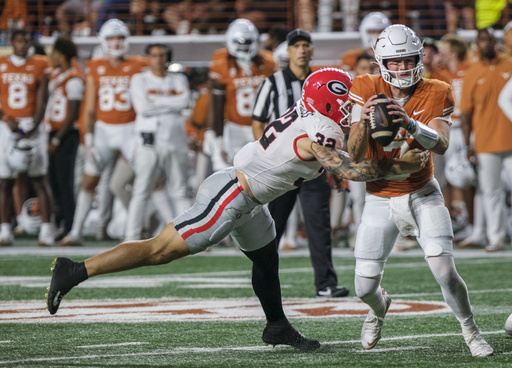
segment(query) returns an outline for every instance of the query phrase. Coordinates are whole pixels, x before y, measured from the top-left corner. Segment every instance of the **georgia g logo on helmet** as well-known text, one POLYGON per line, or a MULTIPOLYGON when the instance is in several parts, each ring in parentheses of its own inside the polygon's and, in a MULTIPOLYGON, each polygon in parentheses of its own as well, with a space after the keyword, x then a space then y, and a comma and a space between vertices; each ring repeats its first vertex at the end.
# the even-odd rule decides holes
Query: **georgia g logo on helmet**
POLYGON ((327 87, 331 93, 335 94, 336 95, 343 96, 348 94, 348 88, 343 82, 336 80, 332 80, 327 83, 327 87))

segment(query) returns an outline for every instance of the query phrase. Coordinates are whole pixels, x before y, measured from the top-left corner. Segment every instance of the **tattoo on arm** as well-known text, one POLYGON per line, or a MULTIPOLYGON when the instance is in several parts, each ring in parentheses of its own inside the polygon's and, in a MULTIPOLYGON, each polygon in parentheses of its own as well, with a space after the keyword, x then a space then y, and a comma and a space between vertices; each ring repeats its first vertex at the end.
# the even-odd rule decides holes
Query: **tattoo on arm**
POLYGON ((312 141, 311 148, 316 158, 324 168, 341 179, 346 179, 356 181, 371 181, 380 179, 387 176, 400 174, 394 165, 392 161, 365 159, 359 163, 353 163, 346 152, 336 150, 322 146, 312 141))

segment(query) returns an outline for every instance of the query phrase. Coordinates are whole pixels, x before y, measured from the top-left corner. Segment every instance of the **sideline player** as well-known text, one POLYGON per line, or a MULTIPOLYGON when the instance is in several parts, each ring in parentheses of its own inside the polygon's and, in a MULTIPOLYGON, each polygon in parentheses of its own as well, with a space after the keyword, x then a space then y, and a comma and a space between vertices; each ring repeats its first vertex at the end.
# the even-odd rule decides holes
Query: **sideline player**
POLYGON ((391 25, 391 22, 387 16, 380 12, 371 12, 362 19, 359 27, 359 31, 363 48, 361 49, 350 49, 342 55, 341 62, 342 69, 348 72, 352 75, 355 71, 358 56, 363 53, 366 53, 373 57, 373 47, 377 41, 377 37, 387 26, 391 25))
POLYGON ((132 155, 134 139, 134 128, 135 112, 132 106, 129 91, 130 80, 133 75, 142 71, 146 64, 143 59, 134 57, 125 57, 129 47, 129 30, 123 22, 117 19, 109 19, 100 29, 99 36, 102 46, 108 57, 88 60, 85 99, 85 143, 87 154, 82 186, 77 199, 77 204, 73 226, 70 232, 58 245, 63 246, 80 245, 83 226, 92 205, 94 190, 98 184, 104 168, 121 152, 125 158, 129 159, 132 155))
POLYGON ((68 38, 56 38, 50 58, 54 69, 50 75, 49 90, 49 96, 45 118, 45 122, 49 130, 49 143, 48 147, 49 163, 49 170, 48 174, 56 206, 55 221, 57 228, 62 228, 63 234, 67 234, 71 230, 75 209, 74 178, 74 171, 76 156, 80 138, 78 129, 75 125, 78 119, 85 88, 82 71, 72 65, 72 61, 77 55, 76 45, 68 38))
POLYGON ((237 19, 230 24, 226 32, 226 47, 215 52, 209 74, 212 94, 210 106, 210 115, 212 120, 209 124, 210 128, 204 133, 203 150, 211 158, 214 171, 230 166, 234 156, 245 144, 254 140, 252 132, 252 110, 258 89, 264 79, 274 73, 276 67, 271 51, 258 51, 258 40, 259 34, 255 26, 248 19, 237 19))
MULTIPOLYGON (((170 188, 169 195, 176 214, 182 213, 191 205, 187 195, 188 181, 187 165, 188 161, 188 150, 185 132, 185 118, 181 113, 189 104, 190 92, 186 75, 179 73, 169 73, 166 68, 171 60, 171 51, 168 46, 161 44, 149 44, 146 49, 148 60, 149 70, 133 75, 130 87, 130 93, 136 113, 135 131, 137 135, 134 163, 135 179, 133 185, 132 197, 129 206, 125 234, 125 240, 141 239, 143 222, 147 207, 147 203, 155 186, 158 177, 163 170, 164 184, 170 188)), ((168 199, 165 194, 155 206, 159 207, 169 207, 168 199)), ((167 217, 166 223, 173 217, 167 217)))
MULTIPOLYGON (((415 236, 423 250, 428 264, 441 289, 445 300, 461 324, 463 336, 473 356, 487 356, 493 354, 493 350, 482 337, 473 317, 466 285, 456 270, 453 258, 452 245, 453 234, 450 217, 437 181, 433 176, 433 161, 429 158, 428 165, 417 172, 367 183, 366 203, 356 238, 355 253, 356 260, 355 275, 356 294, 371 308, 362 328, 361 342, 364 349, 372 349, 380 339, 385 315, 391 303, 391 298, 380 286, 384 267, 398 234, 415 236)), ((355 77, 349 98, 355 103, 352 111, 353 121, 348 143, 350 158, 355 162, 370 158, 378 160, 387 160, 400 157, 412 148, 443 154, 448 147, 451 120, 450 116, 454 109, 454 98, 450 85, 437 80, 423 79, 423 45, 413 30, 403 25, 391 25, 380 34, 375 47, 375 56, 380 68, 380 75, 365 75, 355 77), (384 93, 391 97, 389 107, 394 123, 401 126, 393 142, 385 147, 378 145, 369 135, 369 114, 374 108, 377 93, 384 93)))
POLYGON ((370 180, 382 177, 383 171, 395 176, 423 168, 429 155, 412 149, 401 159, 382 161, 366 160, 354 166, 341 150, 343 134, 338 124, 347 117, 347 112, 341 110, 348 97, 350 78, 339 69, 324 69, 310 75, 304 86, 304 99, 300 100, 281 117, 269 124, 260 140, 249 143, 235 156, 234 166, 215 173, 204 181, 199 188, 196 202, 190 209, 167 225, 158 236, 147 240, 127 242, 81 263, 74 262, 66 258, 57 258, 54 263, 52 279, 47 296, 47 306, 51 315, 56 313, 63 297, 76 285, 92 276, 131 269, 143 266, 165 264, 177 259, 200 252, 217 243, 230 233, 244 253, 253 262, 252 285, 265 313, 267 325, 263 332, 262 338, 265 343, 290 345, 305 351, 315 350, 320 347, 319 341, 301 336, 289 323, 282 309, 277 246, 273 221, 268 210, 264 204, 296 187, 297 183, 313 179, 319 175, 323 167, 340 177, 363 180, 370 180))
POLYGON ((28 167, 22 168, 27 172, 38 199, 42 222, 37 245, 45 246, 54 245, 54 233, 51 223, 51 217, 53 205, 50 187, 46 178, 48 168, 47 137, 42 121, 44 116, 48 95, 48 74, 50 70, 48 57, 38 55, 28 56, 28 52, 31 42, 28 32, 24 30, 14 30, 11 37, 13 55, 0 57, 0 169, 0 245, 11 245, 14 240, 11 229, 12 204, 13 204, 12 190, 18 171, 13 164, 9 165, 7 159, 9 149, 13 153, 18 140, 25 139, 31 148, 31 158, 25 157, 28 161, 28 167))

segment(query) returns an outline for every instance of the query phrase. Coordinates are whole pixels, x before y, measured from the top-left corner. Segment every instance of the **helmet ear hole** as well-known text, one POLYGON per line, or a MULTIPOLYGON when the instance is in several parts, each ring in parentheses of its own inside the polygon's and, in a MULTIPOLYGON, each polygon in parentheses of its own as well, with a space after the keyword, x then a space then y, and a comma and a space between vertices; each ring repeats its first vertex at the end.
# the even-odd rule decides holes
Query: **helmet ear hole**
POLYGON ((331 104, 327 103, 326 106, 326 110, 330 115, 332 112, 331 104))

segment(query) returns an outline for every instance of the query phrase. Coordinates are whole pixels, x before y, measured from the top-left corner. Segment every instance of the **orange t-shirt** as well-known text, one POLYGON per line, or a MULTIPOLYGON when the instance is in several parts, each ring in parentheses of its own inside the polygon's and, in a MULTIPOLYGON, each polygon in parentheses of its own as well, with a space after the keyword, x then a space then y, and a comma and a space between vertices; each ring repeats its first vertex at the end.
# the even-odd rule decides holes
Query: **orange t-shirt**
POLYGON ((460 108, 463 113, 472 113, 472 128, 474 133, 475 147, 475 153, 491 153, 512 150, 512 123, 501 110, 498 105, 498 98, 501 91, 512 75, 512 59, 503 55, 499 55, 490 63, 487 61, 479 61, 471 65, 466 71, 463 81, 462 95, 460 108))
POLYGON ((51 75, 49 84, 50 94, 46 114, 46 121, 51 131, 59 129, 68 116, 67 106, 68 108, 68 97, 66 85, 69 80, 73 78, 79 78, 83 85, 83 73, 74 67, 64 73, 60 73, 54 70, 51 75))
POLYGON ((39 82, 50 70, 50 64, 49 59, 45 56, 37 55, 33 55, 22 65, 16 66, 9 60, 9 56, 0 56, 0 104, 4 114, 16 118, 21 118, 32 117, 35 111, 37 91, 39 87, 39 82))
POLYGON ((252 126, 252 111, 259 87, 264 80, 275 72, 276 66, 271 52, 265 51, 258 52, 262 62, 259 66, 252 62, 251 69, 252 75, 245 75, 241 67, 237 67, 235 59, 230 57, 227 49, 223 48, 216 51, 213 56, 209 74, 211 80, 216 81, 225 86, 225 98, 224 119, 237 124, 248 126, 252 126))
MULTIPOLYGON (((422 79, 418 83, 413 95, 403 107, 410 117, 427 125, 433 119, 439 117, 448 118, 453 110, 454 99, 450 84, 435 79, 422 79)), ((393 181, 383 179, 366 183, 367 192, 380 197, 396 197, 416 191, 425 185, 434 174, 433 160, 431 155, 427 165, 419 171, 411 174, 405 179, 401 181, 393 181)), ((389 159, 401 157, 407 150, 417 148, 425 150, 403 127, 398 132, 393 142, 385 147, 378 144, 370 136, 366 158, 389 159)), ((365 74, 355 78, 352 85, 349 96, 352 102, 361 106, 372 96, 381 93, 392 96, 389 86, 380 75, 373 75, 365 74)))
POLYGON ((129 91, 130 80, 133 75, 142 71, 147 64, 144 58, 136 57, 129 57, 124 60, 115 68, 110 65, 108 58, 92 59, 86 61, 86 74, 92 77, 97 88, 96 101, 96 120, 109 124, 126 124, 134 121, 136 115, 131 102, 129 91))

